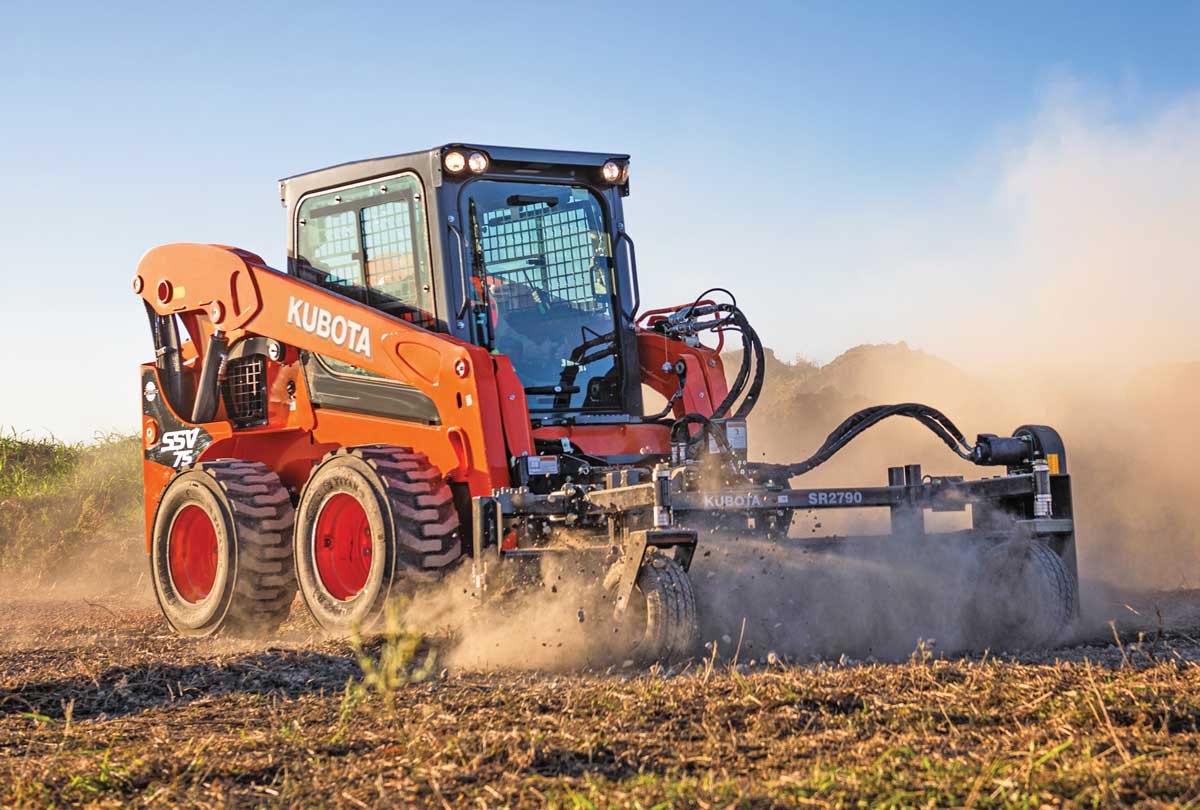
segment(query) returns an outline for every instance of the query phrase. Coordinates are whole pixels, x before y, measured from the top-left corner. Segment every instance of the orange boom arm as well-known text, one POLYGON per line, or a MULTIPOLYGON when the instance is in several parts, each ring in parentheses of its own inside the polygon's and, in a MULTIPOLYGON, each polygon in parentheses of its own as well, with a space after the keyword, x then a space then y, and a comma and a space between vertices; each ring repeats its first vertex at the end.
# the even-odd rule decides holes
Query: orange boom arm
MULTIPOLYGON (((346 363, 379 377, 414 387, 434 401, 439 417, 438 424, 415 424, 315 408, 305 400, 302 374, 293 375, 299 384, 290 425, 311 430, 315 442, 341 445, 387 441, 420 447, 440 469, 448 471, 451 479, 469 484, 472 494, 489 494, 493 488, 509 485, 505 439, 493 357, 484 349, 446 335, 430 332, 268 267, 259 256, 232 247, 196 244, 172 244, 149 250, 138 266, 133 288, 158 315, 179 315, 193 340, 197 369, 202 364, 208 342, 219 329, 232 346, 247 336, 268 336, 302 350, 346 363)), ((528 423, 528 410, 513 402, 505 403, 509 417, 528 423)), ((243 443, 256 433, 253 429, 237 433, 243 443)), ((507 447, 514 454, 532 451, 528 446, 507 447)), ((528 430, 512 432, 528 440, 528 430)))

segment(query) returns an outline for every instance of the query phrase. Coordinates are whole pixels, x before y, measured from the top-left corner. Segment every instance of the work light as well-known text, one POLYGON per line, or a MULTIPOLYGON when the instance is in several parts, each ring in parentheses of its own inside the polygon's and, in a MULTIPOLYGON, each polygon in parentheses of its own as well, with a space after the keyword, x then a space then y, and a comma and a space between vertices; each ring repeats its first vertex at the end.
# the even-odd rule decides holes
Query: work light
POLYGON ((461 152, 456 151, 452 151, 445 154, 443 161, 444 166, 447 171, 457 174, 465 168, 467 164, 467 160, 461 152))
POLYGON ((628 168, 615 161, 609 160, 604 163, 601 169, 601 175, 606 182, 615 184, 624 180, 627 175, 628 168))

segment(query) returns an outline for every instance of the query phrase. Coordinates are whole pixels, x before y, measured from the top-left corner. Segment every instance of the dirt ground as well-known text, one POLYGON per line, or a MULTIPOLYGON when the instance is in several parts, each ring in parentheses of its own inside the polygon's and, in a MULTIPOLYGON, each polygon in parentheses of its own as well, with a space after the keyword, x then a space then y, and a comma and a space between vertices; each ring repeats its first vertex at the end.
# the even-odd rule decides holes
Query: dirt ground
POLYGON ((421 667, 449 654, 453 640, 423 641, 394 694, 356 689, 363 675, 356 651, 346 642, 317 640, 299 604, 277 640, 267 644, 177 638, 169 632, 144 589, 90 596, 64 593, 39 602, 8 592, 0 608, 0 806, 73 804, 218 806, 647 807, 918 805, 995 806, 1196 804, 1200 792, 1200 591, 1125 594, 1091 585, 1089 616, 1113 615, 1113 625, 1094 618, 1060 649, 1024 653, 954 655, 922 641, 898 662, 815 655, 804 661, 740 651, 736 665, 729 651, 665 671, 620 665, 564 672, 512 668, 421 667))

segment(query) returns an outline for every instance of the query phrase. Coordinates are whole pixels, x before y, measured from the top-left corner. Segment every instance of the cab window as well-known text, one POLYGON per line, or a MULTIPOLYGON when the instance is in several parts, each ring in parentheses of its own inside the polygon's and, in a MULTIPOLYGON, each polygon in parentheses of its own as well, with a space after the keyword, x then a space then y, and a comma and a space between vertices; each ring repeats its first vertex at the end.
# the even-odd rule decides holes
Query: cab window
POLYGON ((324 287, 426 329, 437 328, 421 184, 414 175, 404 174, 306 198, 299 207, 297 223, 297 274, 324 287))

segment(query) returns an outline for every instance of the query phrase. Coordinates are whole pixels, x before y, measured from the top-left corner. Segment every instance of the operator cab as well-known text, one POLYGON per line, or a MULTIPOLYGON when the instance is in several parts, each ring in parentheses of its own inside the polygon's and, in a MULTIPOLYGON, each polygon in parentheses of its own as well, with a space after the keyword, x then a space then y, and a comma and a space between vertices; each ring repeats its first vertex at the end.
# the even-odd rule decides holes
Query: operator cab
MULTIPOLYGON (((346 164, 281 180, 281 198, 290 215, 288 272, 421 327, 450 334, 509 357, 524 387, 534 425, 614 421, 643 413, 633 323, 637 302, 633 246, 624 228, 621 199, 629 194, 627 155, 452 144, 432 150, 346 164)), ((355 374, 353 368, 333 368, 334 373, 355 374)))

